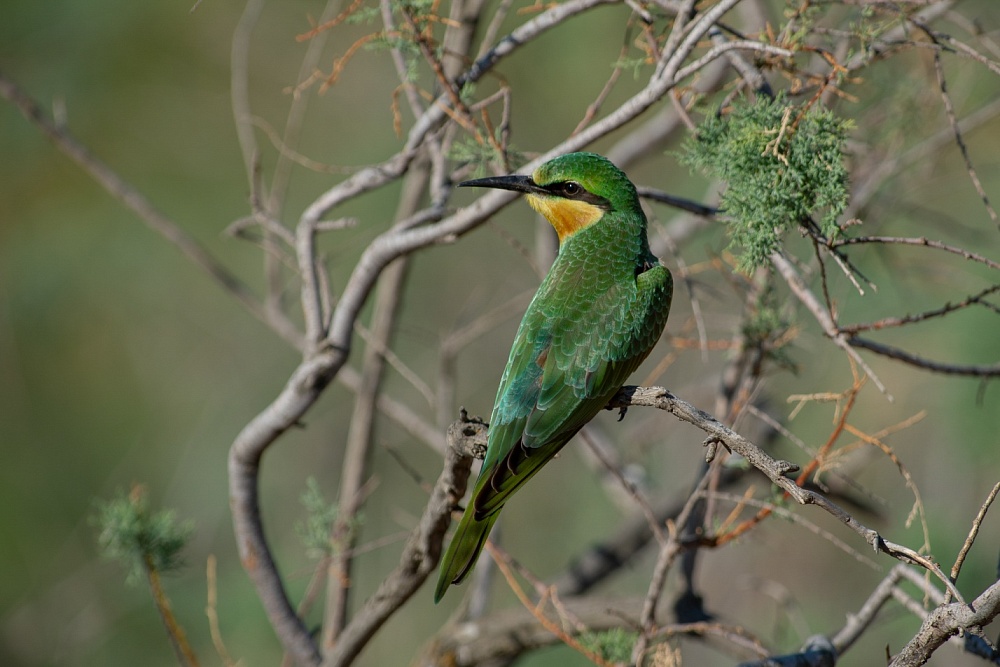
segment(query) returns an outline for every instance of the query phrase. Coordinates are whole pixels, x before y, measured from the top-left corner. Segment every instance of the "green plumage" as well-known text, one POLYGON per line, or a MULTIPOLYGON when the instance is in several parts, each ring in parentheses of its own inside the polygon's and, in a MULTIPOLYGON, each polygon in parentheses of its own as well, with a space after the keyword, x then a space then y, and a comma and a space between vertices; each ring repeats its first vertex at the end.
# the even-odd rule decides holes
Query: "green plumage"
POLYGON ((592 153, 573 153, 545 163, 532 175, 482 179, 462 184, 525 191, 535 207, 545 212, 562 236, 558 256, 530 304, 519 327, 500 383, 491 418, 486 456, 470 500, 443 560, 434 600, 439 601, 451 584, 461 582, 472 569, 505 502, 606 405, 654 347, 665 325, 672 296, 672 276, 649 250, 645 220, 633 183, 607 159, 592 153), (560 226, 571 211, 587 225, 564 234, 560 226), (593 221, 585 220, 587 211, 601 214, 593 221))

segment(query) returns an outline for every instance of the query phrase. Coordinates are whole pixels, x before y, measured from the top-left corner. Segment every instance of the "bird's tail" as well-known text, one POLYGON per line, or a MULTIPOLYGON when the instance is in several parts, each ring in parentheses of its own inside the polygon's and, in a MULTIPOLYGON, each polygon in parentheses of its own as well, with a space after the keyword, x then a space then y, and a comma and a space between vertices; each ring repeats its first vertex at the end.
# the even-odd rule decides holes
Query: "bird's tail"
POLYGON ((476 520, 474 503, 470 502, 459 524, 442 561, 434 599, 435 603, 439 602, 451 584, 460 583, 467 576, 474 566, 499 515, 499 511, 495 511, 481 520, 476 520))

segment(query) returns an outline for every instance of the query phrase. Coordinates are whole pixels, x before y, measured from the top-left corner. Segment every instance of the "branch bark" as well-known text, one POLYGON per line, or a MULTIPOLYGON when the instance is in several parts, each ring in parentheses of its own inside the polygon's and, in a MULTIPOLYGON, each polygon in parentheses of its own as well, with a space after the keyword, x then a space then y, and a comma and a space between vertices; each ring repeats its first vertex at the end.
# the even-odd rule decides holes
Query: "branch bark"
POLYGON ((904 562, 915 564, 926 569, 936 576, 958 599, 962 599, 953 583, 934 562, 911 549, 885 540, 878 532, 863 525, 848 512, 821 494, 801 487, 784 475, 799 470, 795 464, 773 458, 757 446, 703 411, 680 399, 662 387, 638 387, 628 386, 622 388, 609 404, 610 408, 620 408, 636 405, 648 406, 667 411, 680 419, 696 426, 710 435, 705 444, 722 443, 731 451, 743 456, 751 465, 760 471, 798 503, 817 505, 846 525, 865 540, 872 548, 904 562))
POLYGON ((939 606, 928 614, 917 633, 891 661, 888 667, 915 667, 925 664, 939 647, 952 636, 965 632, 978 633, 1000 614, 1000 582, 996 582, 976 598, 970 604, 956 602, 939 606))
POLYGON ((440 558, 442 541, 451 522, 451 513, 465 494, 473 458, 482 456, 486 445, 486 425, 480 422, 470 421, 464 417, 450 426, 447 433, 448 446, 444 466, 418 524, 404 546, 398 566, 383 580, 375 594, 368 598, 338 638, 336 643, 322 661, 323 667, 337 667, 350 664, 389 617, 406 602, 435 569, 440 558))
MULTIPOLYGON (((534 614, 521 606, 509 608, 472 621, 458 623, 446 627, 431 640, 415 663, 421 667, 435 667, 449 664, 453 667, 492 667, 506 664, 527 652, 555 644, 560 640, 540 624, 534 614)), ((621 626, 624 619, 637 619, 642 602, 639 597, 623 598, 588 597, 561 599, 561 605, 592 633, 621 626)))

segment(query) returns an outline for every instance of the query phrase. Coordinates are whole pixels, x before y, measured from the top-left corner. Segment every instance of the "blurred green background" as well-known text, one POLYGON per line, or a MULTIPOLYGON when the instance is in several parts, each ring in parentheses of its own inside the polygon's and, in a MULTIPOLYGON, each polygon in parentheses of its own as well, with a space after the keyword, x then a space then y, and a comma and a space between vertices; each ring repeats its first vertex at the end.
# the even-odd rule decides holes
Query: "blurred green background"
MULTIPOLYGON (((177 614, 205 664, 217 664, 205 617, 206 557, 218 557, 219 622, 230 653, 248 665, 277 664, 281 652, 235 553, 227 499, 226 454, 233 437, 282 387, 298 355, 56 150, 8 104, 0 103, 0 564, 0 665, 171 665, 175 661, 144 587, 125 587, 122 568, 99 557, 91 517, 94 502, 141 482, 155 503, 196 522, 184 570, 165 580, 177 614)), ((260 249, 222 231, 248 212, 249 189, 233 125, 229 94, 231 37, 243 7, 222 3, 136 3, 114 0, 57 3, 8 0, 0 8, 0 69, 57 116, 94 152, 254 287, 262 285, 260 249)), ((979 506, 999 476, 1000 388, 968 379, 928 374, 865 354, 896 399, 891 404, 868 385, 851 422, 871 433, 926 410, 924 421, 890 440, 922 493, 931 524, 932 551, 949 567, 979 506)), ((861 603, 880 575, 803 530, 774 521, 731 547, 703 557, 700 579, 709 609, 758 626, 750 629, 791 650, 808 634, 830 631, 861 603), (806 554, 781 565, 782 604, 763 591, 779 553, 806 554)), ((525 205, 518 204, 456 245, 427 250, 414 260, 396 341, 398 354, 423 377, 434 377, 440 338, 481 312, 534 289, 538 279, 508 236, 533 245, 534 228, 525 205)), ((526 152, 543 152, 571 131, 606 80, 624 37, 606 26, 625 17, 624 8, 608 6, 518 53, 501 67, 514 89, 514 143, 526 152)), ((304 516, 299 499, 308 477, 317 477, 328 499, 336 498, 340 456, 352 396, 334 385, 307 417, 307 428, 286 435, 266 458, 262 483, 266 526, 294 598, 302 594, 312 566, 293 527, 304 516)), ((612 530, 621 516, 577 454, 569 451, 505 511, 505 545, 544 577, 564 567, 568 556, 612 530)), ((939 238, 1000 260, 1000 233, 984 213, 953 142, 887 183, 866 221, 865 232, 939 238)), ((303 143, 310 158, 345 167, 374 163, 396 150, 390 102, 395 78, 385 54, 361 52, 336 86, 311 101, 303 143)), ((919 311, 970 295, 997 277, 954 258, 911 249, 869 249, 851 255, 880 288, 862 299, 842 276, 832 277, 831 289, 846 322, 919 311)), ((427 496, 389 452, 389 447, 430 481, 440 470, 439 457, 390 424, 381 423, 374 463, 378 486, 365 512, 363 543, 386 537, 388 543, 359 560, 357 587, 369 593, 397 560, 403 536, 427 496)), ((860 126, 859 133, 891 155, 918 137, 946 129, 928 61, 914 56, 898 64, 921 78, 909 80, 890 67, 876 68, 852 91, 863 100, 840 111, 870 119, 881 113, 895 122, 860 126)), ((253 34, 251 100, 261 122, 280 129, 306 45, 295 40, 322 10, 322 3, 297 1, 269 5, 253 34)), ((597 426, 625 444, 624 458, 646 464, 654 491, 687 487, 702 455, 699 434, 663 415, 634 415, 619 426, 603 415, 597 426)), ((932 357, 959 363, 996 364, 1000 357, 997 315, 981 308, 879 338, 932 357)), ((800 373, 775 373, 766 384, 776 416, 788 415, 787 394, 845 390, 851 381, 847 362, 805 318, 793 351, 800 373)), ((456 599, 435 607, 423 589, 382 631, 359 664, 403 665, 446 620, 456 599)), ((460 359, 457 403, 486 416, 517 317, 469 347, 460 359)), ((338 214, 358 216, 361 225, 325 240, 334 286, 341 285, 367 241, 389 224, 397 202, 384 192, 352 203, 338 214)), ((919 547, 919 527, 904 528, 912 497, 891 461, 875 453, 860 480, 884 499, 881 519, 862 517, 893 541, 919 547)), ((709 410, 725 353, 686 353, 659 382, 709 410)), ((964 61, 950 60, 947 70, 960 117, 1000 96, 998 80, 964 61)), ((662 153, 630 171, 635 181, 703 199, 706 185, 662 153)), ((1000 201, 1000 122, 994 119, 965 137, 987 192, 1000 201)), ((990 517, 964 571, 959 586, 971 596, 995 579, 1000 523, 990 517)), ((875 664, 888 641, 896 649, 917 628, 913 618, 894 611, 841 664, 875 664)), ((727 338, 736 322, 738 300, 715 281, 700 294, 711 338, 727 338)), ((286 221, 341 175, 295 170, 286 221)), ((818 446, 830 431, 832 407, 809 406, 790 425, 799 436, 818 446)), ((716 255, 727 245, 723 230, 709 226, 681 250, 689 266, 716 255)), ((648 554, 601 590, 618 593, 643 593, 652 557, 648 554)), ((390 372, 387 389, 433 420, 434 411, 407 382, 390 372)), ((992 0, 964 3, 989 35, 1000 27, 1000 11, 992 0)), ((675 335, 692 314, 685 292, 678 292, 669 327, 675 335)), ((529 664, 580 664, 577 656, 553 648, 529 664)), ((864 552, 864 545, 817 511, 802 511, 864 552)), ((624 75, 605 108, 624 99, 642 83, 624 75)), ((690 664, 730 664, 733 660, 693 649, 690 664)), ((978 664, 945 648, 932 665, 978 664)), ((331 58, 354 41, 349 33, 332 41, 331 58)), ((677 215, 662 207, 653 211, 660 225, 677 215)), ((275 153, 261 134, 266 168, 275 153)), ((664 342, 649 367, 670 351, 664 342)))

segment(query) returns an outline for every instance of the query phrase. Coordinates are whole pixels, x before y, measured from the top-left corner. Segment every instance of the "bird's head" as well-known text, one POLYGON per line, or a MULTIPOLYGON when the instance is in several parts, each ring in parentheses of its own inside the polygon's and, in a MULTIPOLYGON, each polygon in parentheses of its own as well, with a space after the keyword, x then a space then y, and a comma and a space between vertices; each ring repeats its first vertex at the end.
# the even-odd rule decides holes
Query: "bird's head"
POLYGON ((460 183, 462 187, 489 187, 526 193, 528 203, 552 224, 558 235, 561 243, 579 231, 601 220, 607 213, 615 211, 639 211, 639 205, 635 187, 623 172, 603 156, 592 153, 570 153, 553 159, 539 166, 531 176, 515 175, 477 179, 460 183))

